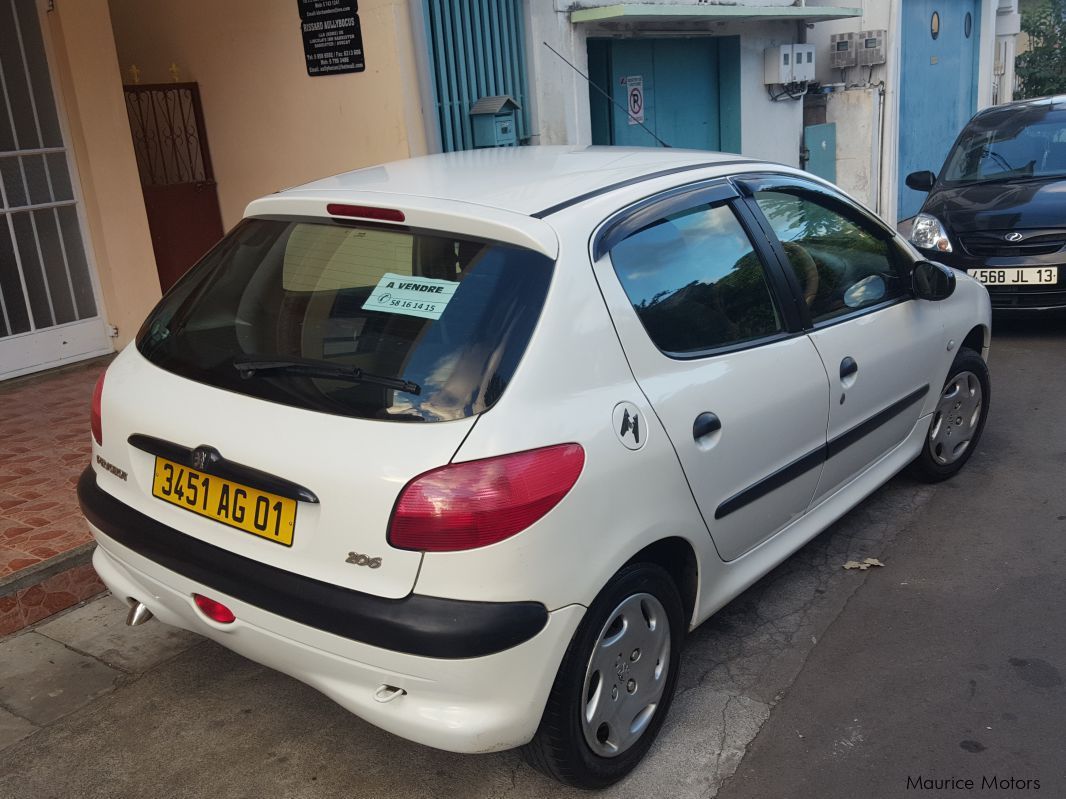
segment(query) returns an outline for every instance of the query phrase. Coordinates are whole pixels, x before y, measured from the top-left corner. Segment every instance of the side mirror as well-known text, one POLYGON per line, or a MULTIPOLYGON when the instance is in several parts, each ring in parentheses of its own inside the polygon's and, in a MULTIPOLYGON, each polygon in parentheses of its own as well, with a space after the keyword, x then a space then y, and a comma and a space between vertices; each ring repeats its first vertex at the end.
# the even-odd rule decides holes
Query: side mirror
POLYGON ((887 292, 887 286, 882 276, 874 274, 861 279, 846 290, 843 295, 843 300, 846 307, 851 308, 859 308, 876 303, 882 299, 887 292))
POLYGON ((917 191, 930 192, 936 182, 936 175, 930 171, 926 170, 911 173, 905 177, 905 182, 906 186, 917 191))
POLYGON ((915 264, 912 274, 912 283, 915 295, 920 299, 935 301, 944 300, 952 295, 956 286, 956 278, 954 270, 942 264, 928 261, 920 261, 915 264))

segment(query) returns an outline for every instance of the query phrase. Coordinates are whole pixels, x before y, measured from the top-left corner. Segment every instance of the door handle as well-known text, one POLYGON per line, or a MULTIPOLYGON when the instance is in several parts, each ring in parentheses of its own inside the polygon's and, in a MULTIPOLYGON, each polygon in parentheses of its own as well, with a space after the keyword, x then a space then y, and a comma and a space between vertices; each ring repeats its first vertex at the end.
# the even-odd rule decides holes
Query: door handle
POLYGON ((718 416, 711 412, 703 412, 697 416, 693 424, 693 438, 697 441, 721 429, 721 422, 718 416))
POLYGON ((858 369, 858 364, 851 356, 847 356, 841 361, 839 373, 841 380, 843 380, 857 373, 858 369))

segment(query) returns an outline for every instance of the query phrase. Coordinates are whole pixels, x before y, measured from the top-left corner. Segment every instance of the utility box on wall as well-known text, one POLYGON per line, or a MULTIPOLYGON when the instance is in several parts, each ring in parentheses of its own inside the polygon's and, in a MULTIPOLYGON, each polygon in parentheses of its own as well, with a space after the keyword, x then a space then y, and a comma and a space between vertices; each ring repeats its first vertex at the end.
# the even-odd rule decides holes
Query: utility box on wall
POLYGON ((856 36, 854 32, 832 34, 830 38, 830 55, 831 67, 835 69, 844 69, 857 66, 857 57, 855 44, 856 36))
POLYGON ((815 80, 815 47, 811 44, 785 44, 764 49, 764 83, 768 85, 779 84, 788 84, 815 80))
POLYGON ((473 140, 475 148, 510 146, 518 146, 517 125, 517 113, 520 109, 519 103, 507 95, 480 98, 471 108, 473 140))
POLYGON ((859 66, 872 66, 886 63, 885 36, 886 30, 868 30, 857 33, 857 53, 859 66))

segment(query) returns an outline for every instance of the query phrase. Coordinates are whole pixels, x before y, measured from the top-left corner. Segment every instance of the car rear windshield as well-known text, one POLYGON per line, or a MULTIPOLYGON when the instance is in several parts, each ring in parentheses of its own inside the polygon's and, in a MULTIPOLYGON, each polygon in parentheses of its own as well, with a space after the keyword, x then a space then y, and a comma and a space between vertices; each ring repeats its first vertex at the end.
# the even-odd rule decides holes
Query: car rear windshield
POLYGON ((1066 109, 1057 109, 1047 106, 1006 110, 976 117, 964 131, 947 160, 942 180, 949 185, 1018 179, 1066 176, 1066 109))
POLYGON ((440 233, 341 224, 325 220, 255 218, 243 221, 163 298, 139 332, 136 346, 143 356, 165 370, 216 387, 269 401, 343 416, 396 421, 448 421, 473 416, 492 406, 506 389, 525 350, 544 303, 554 264, 544 255, 505 244, 440 233))

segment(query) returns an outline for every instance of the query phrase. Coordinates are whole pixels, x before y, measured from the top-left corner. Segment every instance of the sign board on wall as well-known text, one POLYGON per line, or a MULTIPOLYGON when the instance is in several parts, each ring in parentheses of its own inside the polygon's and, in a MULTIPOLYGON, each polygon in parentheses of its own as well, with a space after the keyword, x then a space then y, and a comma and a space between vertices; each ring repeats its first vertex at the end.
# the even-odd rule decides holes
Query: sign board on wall
POLYGON ((628 115, 628 125, 634 125, 644 123, 645 119, 644 108, 644 96, 643 75, 636 76, 628 76, 623 79, 626 86, 628 115))
POLYGON ((334 75, 365 71, 365 64, 360 24, 357 12, 357 0, 297 0, 301 20, 302 36, 308 76, 334 75))
POLYGON ((305 21, 327 15, 342 13, 355 14, 358 10, 358 0, 297 0, 301 20, 305 21))

